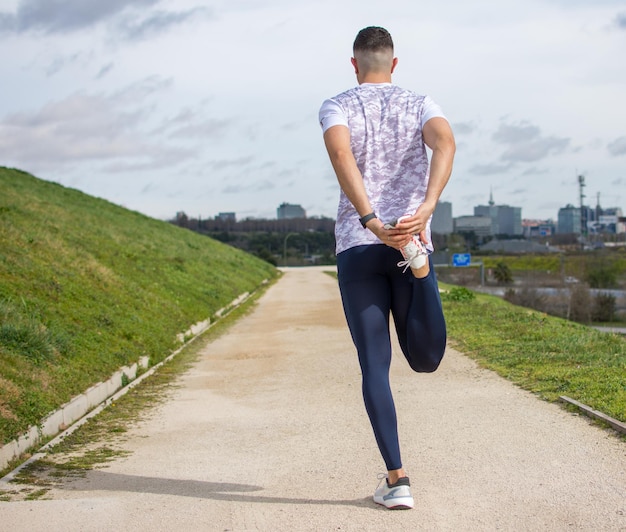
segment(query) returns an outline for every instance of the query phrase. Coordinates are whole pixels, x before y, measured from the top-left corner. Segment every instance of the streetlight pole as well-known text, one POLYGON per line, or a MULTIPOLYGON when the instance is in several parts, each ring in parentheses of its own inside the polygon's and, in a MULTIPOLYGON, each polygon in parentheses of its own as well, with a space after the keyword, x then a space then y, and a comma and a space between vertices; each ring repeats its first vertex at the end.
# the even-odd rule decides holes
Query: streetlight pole
POLYGON ((288 233, 285 238, 284 241, 283 258, 284 264, 286 267, 287 263, 287 242, 289 237, 295 235, 297 235, 297 233, 288 233))

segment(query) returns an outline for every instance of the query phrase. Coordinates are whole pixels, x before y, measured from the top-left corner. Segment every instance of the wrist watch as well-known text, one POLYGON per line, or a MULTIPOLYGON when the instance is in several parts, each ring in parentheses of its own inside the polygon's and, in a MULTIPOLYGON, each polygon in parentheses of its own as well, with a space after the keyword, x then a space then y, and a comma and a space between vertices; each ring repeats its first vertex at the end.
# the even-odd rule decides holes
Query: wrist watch
POLYGON ((373 212, 359 218, 359 220, 364 229, 365 227, 366 229, 366 224, 371 220, 377 218, 377 215, 373 212))

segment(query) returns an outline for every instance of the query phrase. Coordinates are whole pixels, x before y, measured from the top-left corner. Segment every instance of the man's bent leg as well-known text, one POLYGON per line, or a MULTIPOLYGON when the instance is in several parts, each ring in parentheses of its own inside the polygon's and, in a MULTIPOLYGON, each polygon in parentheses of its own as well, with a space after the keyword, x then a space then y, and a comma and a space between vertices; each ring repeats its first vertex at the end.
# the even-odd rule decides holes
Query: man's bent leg
POLYGON ((435 272, 429 259, 429 272, 424 278, 416 278, 413 274, 409 279, 408 286, 405 278, 401 280, 396 278, 394 285, 394 298, 393 309, 399 341, 404 354, 412 369, 417 372, 432 372, 437 369, 444 355, 446 346, 446 326, 435 272))

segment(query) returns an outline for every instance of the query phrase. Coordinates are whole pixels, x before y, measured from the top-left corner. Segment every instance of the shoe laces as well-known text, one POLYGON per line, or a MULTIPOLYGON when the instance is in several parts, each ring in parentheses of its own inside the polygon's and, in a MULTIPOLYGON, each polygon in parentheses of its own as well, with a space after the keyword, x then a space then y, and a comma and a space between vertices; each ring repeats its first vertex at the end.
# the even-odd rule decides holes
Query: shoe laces
POLYGON ((398 267, 403 268, 403 274, 409 268, 411 263, 414 259, 420 255, 425 255, 427 253, 422 243, 418 241, 416 241, 414 236, 414 241, 417 248, 415 252, 412 256, 408 257, 404 260, 398 262, 397 265, 398 267))
POLYGON ((401 268, 403 267, 403 272, 401 273, 405 273, 406 271, 410 266, 410 264, 415 257, 412 257, 412 258, 401 261, 397 263, 397 266, 401 268))

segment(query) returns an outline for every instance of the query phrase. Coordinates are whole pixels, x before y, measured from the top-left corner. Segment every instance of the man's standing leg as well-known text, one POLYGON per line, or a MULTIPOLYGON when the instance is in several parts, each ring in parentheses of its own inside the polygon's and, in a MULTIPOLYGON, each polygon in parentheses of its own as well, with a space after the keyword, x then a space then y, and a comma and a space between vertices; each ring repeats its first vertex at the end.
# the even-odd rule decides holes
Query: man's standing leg
POLYGON ((393 470, 402 468, 397 432, 397 422, 395 408, 389 382, 389 371, 391 360, 391 347, 389 331, 389 318, 390 298, 389 283, 380 266, 382 252, 389 248, 381 245, 355 247, 339 254, 337 258, 340 290, 346 318, 357 352, 362 374, 362 388, 365 405, 378 445, 388 470, 393 470))
POLYGON ((410 482, 403 471, 398 438, 396 412, 389 381, 389 372, 391 360, 391 348, 389 322, 391 295, 388 274, 390 266, 395 267, 394 249, 382 245, 373 245, 354 248, 338 255, 338 267, 340 287, 347 321, 357 350, 362 374, 362 386, 365 405, 377 442, 388 472, 387 476, 379 485, 374 494, 374 501, 391 509, 412 509, 414 502, 410 490, 410 482))

